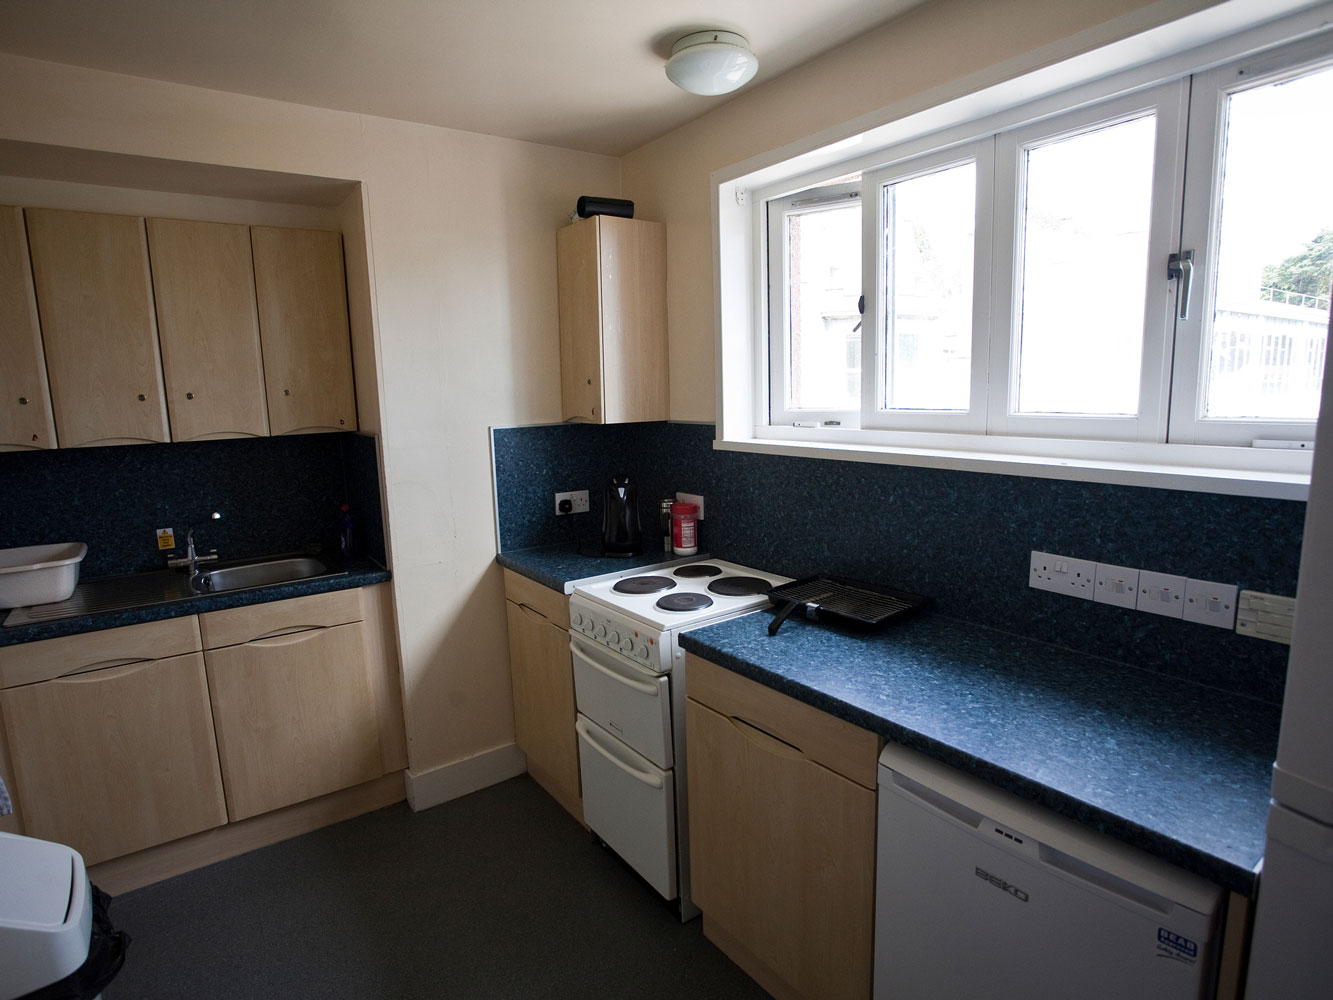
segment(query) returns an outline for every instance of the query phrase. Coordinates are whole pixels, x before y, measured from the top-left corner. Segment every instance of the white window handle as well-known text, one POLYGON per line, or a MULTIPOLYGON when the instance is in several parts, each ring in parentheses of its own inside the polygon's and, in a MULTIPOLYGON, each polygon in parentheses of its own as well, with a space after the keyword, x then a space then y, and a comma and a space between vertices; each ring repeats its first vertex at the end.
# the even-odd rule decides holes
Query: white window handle
POLYGON ((1178 316, 1182 321, 1188 318, 1191 289, 1194 254, 1193 250, 1170 254, 1168 261, 1168 280, 1179 280, 1178 291, 1178 316))
POLYGON ((615 756, 600 743, 592 733, 588 724, 582 719, 577 719, 576 724, 576 731, 595 749, 610 762, 623 771, 640 782, 651 787, 659 789, 663 787, 663 781, 661 777, 655 774, 638 770, 633 768, 615 756))

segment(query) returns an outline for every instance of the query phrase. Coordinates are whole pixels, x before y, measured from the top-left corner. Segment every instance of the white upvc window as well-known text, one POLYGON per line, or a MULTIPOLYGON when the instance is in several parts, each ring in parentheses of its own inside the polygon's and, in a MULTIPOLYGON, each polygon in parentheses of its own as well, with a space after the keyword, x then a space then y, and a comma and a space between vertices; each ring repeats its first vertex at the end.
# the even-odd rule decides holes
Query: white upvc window
POLYGON ((1077 108, 1060 112, 1049 100, 951 130, 932 145, 929 136, 848 162, 842 177, 766 200, 768 336, 758 425, 859 429, 873 443, 939 447, 956 435, 986 435, 1019 454, 1023 441, 1072 441, 1243 446, 1313 440, 1328 328, 1328 262, 1333 259, 1333 187, 1322 179, 1333 156, 1333 134, 1322 124, 1333 101, 1333 54, 1327 36, 1233 65, 1095 101, 1083 89, 1077 108), (864 317, 854 305, 864 293, 864 317))
POLYGON ((1333 137, 1327 123, 1333 103, 1333 58, 1326 39, 1318 39, 1194 76, 1189 135, 1190 161, 1186 177, 1181 248, 1193 255, 1189 309, 1176 325, 1175 389, 1172 400, 1170 440, 1184 443, 1251 444, 1255 441, 1311 441, 1318 412, 1329 320, 1329 262, 1333 260, 1333 188, 1328 179, 1333 137))

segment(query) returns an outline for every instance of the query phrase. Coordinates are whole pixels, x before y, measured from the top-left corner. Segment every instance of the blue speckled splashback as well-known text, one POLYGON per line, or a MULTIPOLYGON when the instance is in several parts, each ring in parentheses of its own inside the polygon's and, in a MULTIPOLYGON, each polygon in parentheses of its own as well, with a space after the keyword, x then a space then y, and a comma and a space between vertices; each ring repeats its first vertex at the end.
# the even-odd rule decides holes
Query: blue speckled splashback
POLYGON ((224 517, 195 531, 197 548, 217 549, 222 559, 251 557, 317 545, 336 554, 339 505, 349 503, 365 538, 365 553, 383 564, 384 554, 376 438, 349 433, 0 453, 0 548, 65 541, 85 541, 90 549, 80 571, 85 579, 163 568, 165 555, 157 550, 155 530, 170 527, 178 533, 178 547, 183 550, 185 528, 216 510, 224 517))
POLYGON ((493 430, 500 548, 510 550, 566 542, 570 522, 576 522, 593 549, 600 534, 601 491, 608 476, 625 472, 637 481, 646 540, 655 535, 656 500, 680 490, 705 495, 708 519, 700 525, 700 547, 722 558, 795 577, 825 572, 876 582, 931 596, 948 615, 1263 699, 1280 703, 1288 647, 1205 626, 1033 590, 1026 585, 1030 550, 1238 584, 1240 588, 1294 595, 1304 517, 1304 503, 970 472, 715 451, 713 425, 654 423, 619 425, 554 425, 493 430), (593 509, 588 515, 555 518, 553 492, 589 488, 593 509))

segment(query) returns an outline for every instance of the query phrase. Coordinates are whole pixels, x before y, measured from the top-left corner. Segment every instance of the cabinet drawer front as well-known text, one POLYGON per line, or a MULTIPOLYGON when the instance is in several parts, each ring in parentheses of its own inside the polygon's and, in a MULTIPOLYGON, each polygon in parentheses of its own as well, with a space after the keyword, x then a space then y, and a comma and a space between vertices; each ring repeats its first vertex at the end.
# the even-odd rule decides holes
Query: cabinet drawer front
POLYGON ((324 628, 364 620, 360 588, 356 588, 206 613, 199 617, 204 650, 238 644, 290 632, 314 628, 324 628))
POLYGON ((363 624, 355 623, 327 629, 313 630, 206 651, 207 673, 229 816, 232 822, 377 778, 383 773, 377 715, 366 669, 363 624))
POLYGON ((871 980, 876 793, 690 699, 686 706, 690 810, 689 821, 693 896, 708 920, 725 929, 790 988, 793 995, 826 1000, 869 997, 871 980))
POLYGON ((0 698, 28 835, 72 845, 90 865, 221 825, 226 819, 202 654, 197 653, 94 671, 2 691, 0 698))
POLYGON ((569 626, 568 596, 512 571, 505 569, 504 574, 506 598, 515 604, 526 606, 541 615, 558 628, 567 630, 569 626))
POLYGON ((878 755, 884 743, 881 737, 691 654, 686 655, 686 672, 689 696, 724 715, 736 717, 798 749, 807 757, 872 790, 876 788, 878 755))
POLYGON ((0 689, 48 680, 89 670, 156 658, 160 659, 202 649, 198 618, 194 616, 185 616, 0 648, 0 689))

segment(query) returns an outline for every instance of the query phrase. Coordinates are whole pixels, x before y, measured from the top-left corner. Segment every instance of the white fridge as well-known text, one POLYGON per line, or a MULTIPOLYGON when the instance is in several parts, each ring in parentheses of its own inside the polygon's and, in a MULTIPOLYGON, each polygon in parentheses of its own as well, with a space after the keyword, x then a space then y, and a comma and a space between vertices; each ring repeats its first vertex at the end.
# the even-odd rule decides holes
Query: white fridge
POLYGON ((1265 854, 1260 881, 1246 995, 1247 1000, 1292 1000, 1333 997, 1333 365, 1326 366, 1302 549, 1296 607, 1276 765, 1274 769, 1265 854))

